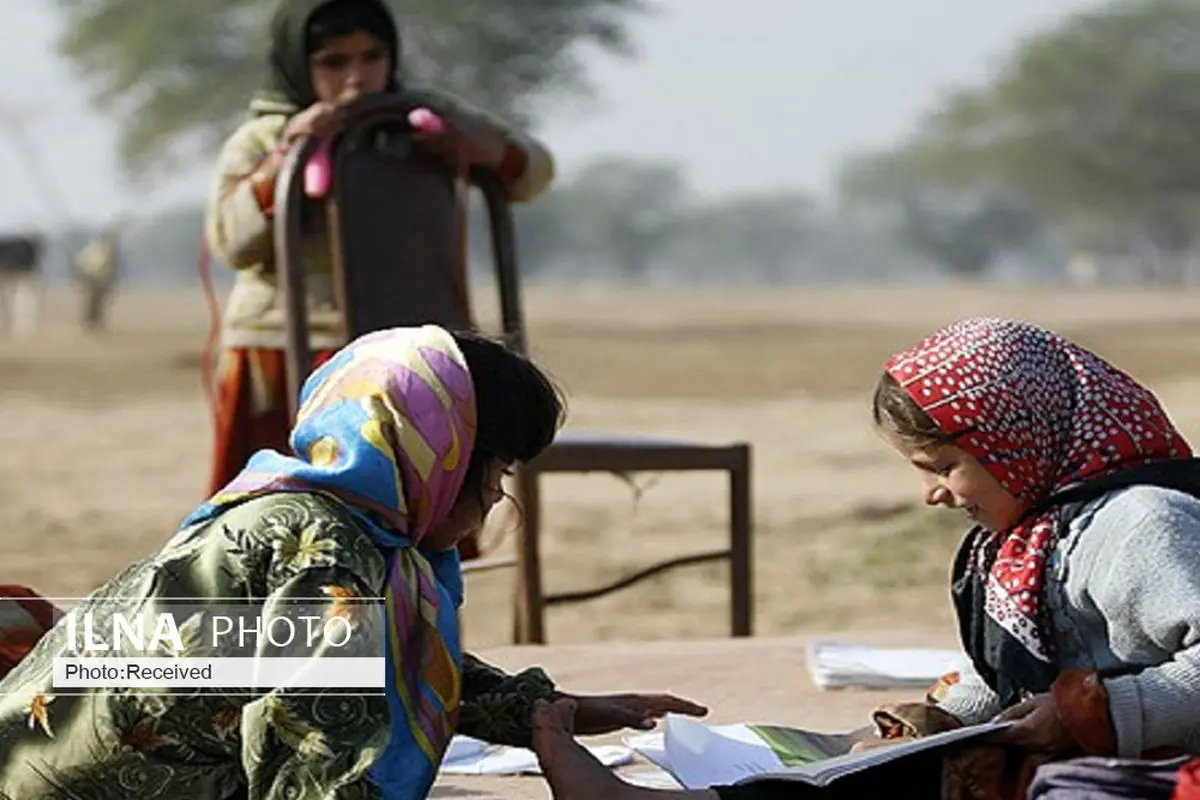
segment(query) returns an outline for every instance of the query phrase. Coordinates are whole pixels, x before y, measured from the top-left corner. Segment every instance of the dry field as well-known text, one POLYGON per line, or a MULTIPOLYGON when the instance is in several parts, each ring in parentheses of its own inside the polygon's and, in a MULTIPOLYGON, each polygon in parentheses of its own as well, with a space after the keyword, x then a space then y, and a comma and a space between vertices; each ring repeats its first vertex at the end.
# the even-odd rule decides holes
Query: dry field
MULTIPOLYGON (((530 290, 526 303, 536 355, 565 386, 574 428, 689 437, 713 441, 745 439, 755 446, 757 629, 762 634, 894 629, 944 629, 950 618, 943 583, 962 520, 919 508, 916 477, 870 431, 868 401, 878 367, 887 355, 944 322, 981 312, 1017 316, 1052 326, 1083 341, 1153 386, 1184 431, 1200 442, 1200 304, 1188 292, 961 287, 687 291, 543 288, 530 290)), ((158 547, 201 496, 208 466, 210 428, 197 366, 208 319, 199 292, 130 293, 118 298, 113 334, 87 339, 73 327, 75 298, 67 292, 50 294, 50 322, 28 343, 0 342, 0 551, 1 583, 23 582, 55 597, 83 595, 130 560, 158 547)), ((639 476, 635 488, 612 476, 549 477, 545 486, 546 582, 550 589, 583 588, 663 556, 714 546, 724 538, 724 484, 719 476, 639 476)), ((713 564, 679 571, 601 601, 552 611, 548 624, 551 642, 720 636, 727 625, 726 569, 713 564)), ((506 571, 470 577, 466 633, 473 647, 503 643, 510 632, 513 573, 506 571)), ((489 535, 502 538, 513 522, 499 513, 489 535)))

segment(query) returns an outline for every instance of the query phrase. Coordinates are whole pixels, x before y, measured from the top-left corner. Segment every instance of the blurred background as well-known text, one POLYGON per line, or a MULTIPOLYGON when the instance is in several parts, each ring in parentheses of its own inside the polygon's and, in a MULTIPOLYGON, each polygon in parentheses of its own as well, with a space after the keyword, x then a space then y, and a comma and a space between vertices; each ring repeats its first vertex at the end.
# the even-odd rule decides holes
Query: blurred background
MULTIPOLYGON (((1021 317, 1072 335, 1153 386, 1186 434, 1200 432, 1200 312, 1194 294, 1200 191, 1200 6, 1195 0, 967 0, 849 0, 821 5, 779 0, 399 0, 408 73, 528 126, 555 151, 560 177, 547 196, 517 213, 532 348, 568 391, 572 427, 754 443, 759 633, 947 626, 946 574, 964 519, 921 509, 917 478, 870 431, 869 394, 885 357, 952 319, 986 312, 1021 317)), ((157 548, 202 495, 212 442, 199 365, 210 322, 198 268, 201 216, 218 144, 235 127, 259 81, 269 0, 6 0, 0 61, 0 263, 31 239, 43 245, 36 286, 8 305, 0 338, 0 523, 5 583, 26 583, 54 596, 85 594, 135 557, 157 548), (77 254, 103 230, 118 232, 121 264, 105 326, 88 325, 77 254)), ((717 544, 724 537, 720 478, 672 475, 626 482, 597 475, 548 478, 544 491, 546 582, 551 590, 583 588, 655 558, 717 544)), ((726 630, 726 569, 711 565, 675 573, 597 603, 550 612, 550 641, 720 635, 726 630)), ((472 576, 467 611, 468 638, 481 645, 507 639, 514 573, 472 576)), ((487 320, 492 309, 483 238, 477 237, 475 301, 487 320)), ((489 531, 499 552, 512 547, 513 513, 489 531)), ((219 295, 232 273, 212 265, 219 295)))

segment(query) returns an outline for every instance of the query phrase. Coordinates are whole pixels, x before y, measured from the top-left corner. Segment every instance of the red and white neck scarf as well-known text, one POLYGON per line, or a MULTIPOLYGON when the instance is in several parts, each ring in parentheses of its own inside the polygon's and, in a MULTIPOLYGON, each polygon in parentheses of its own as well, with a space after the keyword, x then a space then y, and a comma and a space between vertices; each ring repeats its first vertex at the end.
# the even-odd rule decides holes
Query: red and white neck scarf
MULTIPOLYGON (((1032 507, 1066 486, 1151 462, 1191 457, 1191 449, 1148 389, 1094 354, 1056 334, 1030 324, 1002 319, 969 319, 940 330, 911 349, 892 356, 884 368, 947 435, 958 436, 958 445, 982 464, 1008 492, 1032 507)), ((993 532, 971 566, 986 582, 986 614, 1041 662, 1051 662, 1054 649, 1042 622, 1042 591, 1047 560, 1055 544, 1057 510, 1052 508, 1044 513, 1029 515, 1010 530, 993 532)))

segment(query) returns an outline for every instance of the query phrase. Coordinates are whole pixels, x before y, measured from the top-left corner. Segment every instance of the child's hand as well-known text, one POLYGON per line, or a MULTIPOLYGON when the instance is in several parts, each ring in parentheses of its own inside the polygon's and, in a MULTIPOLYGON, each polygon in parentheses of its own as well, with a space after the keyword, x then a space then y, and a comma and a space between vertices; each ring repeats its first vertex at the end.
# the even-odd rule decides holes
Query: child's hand
POLYGON ((414 139, 424 151, 444 158, 451 163, 456 163, 461 158, 467 165, 476 165, 494 169, 499 168, 504 159, 507 145, 503 137, 486 130, 466 129, 460 124, 444 123, 439 129, 426 131, 418 130, 414 133, 414 139))
POLYGON ((993 741, 1034 751, 1053 754, 1070 750, 1075 744, 1060 719, 1052 693, 1044 693, 1032 697, 1008 709, 996 718, 1000 721, 1013 721, 1013 726, 988 737, 993 741))
POLYGON ((657 720, 669 713, 698 717, 707 715, 708 709, 696 703, 670 695, 617 694, 617 695, 564 696, 576 702, 575 731, 582 735, 599 735, 627 728, 646 730, 653 729, 657 720))
POLYGON ((882 738, 874 737, 858 741, 851 747, 850 752, 855 753, 886 747, 916 740, 916 737, 906 735, 904 736, 889 738, 882 738))
POLYGON ((292 117, 285 127, 281 137, 281 144, 289 146, 299 139, 307 137, 313 137, 322 138, 336 131, 340 123, 340 106, 331 103, 317 102, 292 117))

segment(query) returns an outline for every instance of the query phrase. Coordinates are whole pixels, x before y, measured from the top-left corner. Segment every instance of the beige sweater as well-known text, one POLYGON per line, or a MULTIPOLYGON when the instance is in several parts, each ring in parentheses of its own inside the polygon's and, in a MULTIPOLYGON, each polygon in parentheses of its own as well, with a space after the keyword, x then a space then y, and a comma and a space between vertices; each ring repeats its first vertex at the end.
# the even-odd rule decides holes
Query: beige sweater
MULTIPOLYGON (((205 236, 212 254, 239 273, 224 309, 221 340, 222 347, 284 348, 284 310, 275 275, 273 245, 273 222, 262 213, 248 177, 274 146, 294 108, 258 101, 250 108, 256 114, 232 134, 219 154, 216 178, 206 212, 205 236)), ((330 274, 330 258, 323 214, 313 214, 303 237, 304 260, 306 265, 311 349, 335 349, 347 343, 340 336, 340 317, 334 305, 330 274)), ((524 173, 509 187, 514 202, 530 202, 542 194, 553 180, 555 170, 552 155, 543 144, 462 100, 443 92, 425 91, 423 99, 429 107, 449 117, 466 118, 499 131, 524 152, 527 161, 524 173)))

